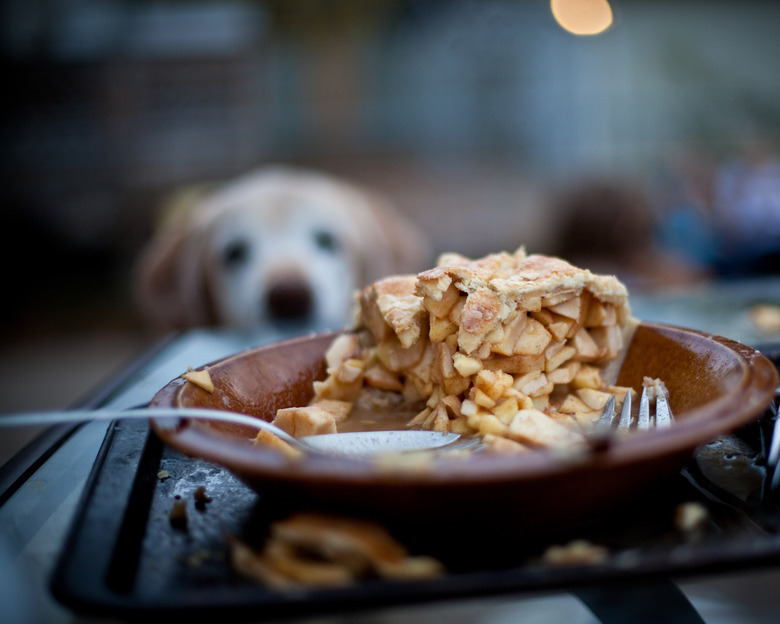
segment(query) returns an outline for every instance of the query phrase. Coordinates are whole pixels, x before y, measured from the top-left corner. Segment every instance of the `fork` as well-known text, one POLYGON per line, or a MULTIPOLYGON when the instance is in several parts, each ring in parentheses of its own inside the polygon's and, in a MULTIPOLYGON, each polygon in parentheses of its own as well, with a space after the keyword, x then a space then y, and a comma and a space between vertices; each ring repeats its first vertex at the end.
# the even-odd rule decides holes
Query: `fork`
MULTIPOLYGON (((765 457, 766 481, 769 492, 775 492, 780 490, 780 413, 780 385, 775 389, 775 402, 770 406, 771 414, 771 433, 763 451, 765 457)), ((594 447, 601 448, 608 443, 610 434, 615 430, 630 430, 633 421, 631 392, 627 392, 620 415, 616 423, 615 395, 611 395, 595 427, 595 432, 591 440, 594 447)), ((650 416, 648 390, 646 386, 641 394, 639 411, 636 420, 636 430, 647 430, 653 428, 662 429, 670 426, 675 419, 669 407, 667 396, 659 395, 656 399, 656 409, 654 418, 650 416)))
POLYGON ((651 415, 648 388, 644 387, 640 397, 638 412, 635 419, 633 414, 631 392, 627 392, 620 413, 618 417, 615 407, 616 399, 614 394, 610 396, 595 426, 594 443, 604 442, 615 431, 627 431, 634 425, 636 431, 645 431, 653 428, 662 429, 670 427, 674 419, 673 415, 669 406, 667 397, 660 395, 656 397, 655 406, 655 416, 651 415))
MULTIPOLYGON (((639 410, 636 419, 636 430, 647 430, 652 427, 659 428, 665 428, 671 426, 674 418, 670 409, 667 398, 662 395, 656 396, 656 409, 654 419, 650 413, 648 388, 644 387, 640 397, 639 410)), ((621 430, 629 429, 633 421, 632 414, 632 402, 631 393, 627 391, 618 421, 615 422, 616 413, 615 408, 615 394, 611 395, 600 416, 597 427, 621 430)))
POLYGON ((775 390, 775 400, 770 407, 772 432, 768 448, 765 450, 766 458, 767 482, 770 493, 780 490, 780 385, 775 390))

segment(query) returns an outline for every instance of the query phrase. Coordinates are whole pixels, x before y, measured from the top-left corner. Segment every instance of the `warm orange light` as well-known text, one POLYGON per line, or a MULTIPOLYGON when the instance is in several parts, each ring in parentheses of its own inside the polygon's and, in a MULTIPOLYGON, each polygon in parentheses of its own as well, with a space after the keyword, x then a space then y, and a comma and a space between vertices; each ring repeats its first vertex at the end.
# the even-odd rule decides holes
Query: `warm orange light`
POLYGON ((605 31, 613 23, 613 15, 608 0, 551 0, 550 4, 553 16, 562 28, 576 35, 594 35, 605 31))

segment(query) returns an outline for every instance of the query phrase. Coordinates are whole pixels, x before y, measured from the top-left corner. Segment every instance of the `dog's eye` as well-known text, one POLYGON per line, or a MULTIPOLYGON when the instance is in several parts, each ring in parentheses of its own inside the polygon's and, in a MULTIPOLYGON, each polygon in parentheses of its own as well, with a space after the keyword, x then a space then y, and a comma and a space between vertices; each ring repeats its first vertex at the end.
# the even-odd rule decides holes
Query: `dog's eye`
POLYGON ((318 230, 314 232, 314 239, 317 246, 321 249, 331 252, 336 251, 339 247, 338 241, 332 233, 326 230, 318 230))
POLYGON ((244 240, 238 240, 230 242, 223 250, 222 257, 224 265, 229 268, 234 268, 246 262, 249 256, 249 244, 244 240))

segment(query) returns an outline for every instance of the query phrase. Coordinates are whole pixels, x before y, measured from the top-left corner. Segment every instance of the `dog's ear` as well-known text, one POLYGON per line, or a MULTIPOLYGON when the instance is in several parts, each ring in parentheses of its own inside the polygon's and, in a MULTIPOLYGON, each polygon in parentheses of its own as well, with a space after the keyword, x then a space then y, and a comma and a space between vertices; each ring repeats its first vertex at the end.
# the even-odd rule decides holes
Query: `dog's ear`
POLYGON ((432 245, 421 227, 403 214, 388 200, 382 196, 367 191, 363 191, 367 213, 367 223, 363 224, 363 247, 362 252, 364 269, 362 279, 364 285, 393 274, 417 273, 430 267, 433 259, 432 245))
POLYGON ((203 236, 195 225, 196 206, 193 205, 169 218, 141 251, 136 261, 133 288, 135 300, 142 315, 155 326, 168 329, 210 325, 214 323, 213 312, 209 297, 206 277, 203 236))

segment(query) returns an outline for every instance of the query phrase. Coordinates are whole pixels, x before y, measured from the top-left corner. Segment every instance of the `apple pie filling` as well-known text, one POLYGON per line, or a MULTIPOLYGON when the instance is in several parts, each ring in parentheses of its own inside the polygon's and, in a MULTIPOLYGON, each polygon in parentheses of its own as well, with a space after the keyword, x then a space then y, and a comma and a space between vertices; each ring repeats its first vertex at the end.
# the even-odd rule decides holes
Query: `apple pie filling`
MULTIPOLYGON (((436 267, 416 275, 393 276, 377 281, 359 293, 354 330, 337 336, 326 353, 327 377, 314 383, 314 397, 307 408, 291 408, 302 422, 316 409, 318 426, 311 433, 340 430, 350 420, 353 406, 380 403, 417 407, 405 426, 482 436, 495 451, 579 445, 613 393, 619 406, 629 388, 614 386, 616 375, 636 321, 631 315, 626 287, 614 276, 596 275, 558 258, 526 254, 522 248, 512 254, 502 252, 474 260, 455 254, 442 254, 436 267)), ((281 411, 277 419, 289 420, 293 413, 281 411)))

